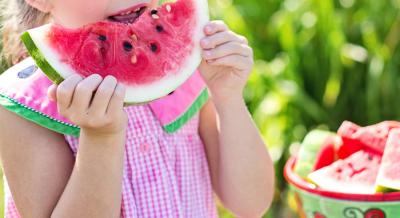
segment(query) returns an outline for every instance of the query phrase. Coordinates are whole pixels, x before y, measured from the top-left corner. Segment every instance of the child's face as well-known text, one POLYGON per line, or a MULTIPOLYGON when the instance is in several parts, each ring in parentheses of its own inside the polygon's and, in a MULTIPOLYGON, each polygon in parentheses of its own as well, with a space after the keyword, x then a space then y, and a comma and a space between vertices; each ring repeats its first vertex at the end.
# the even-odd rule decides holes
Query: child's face
MULTIPOLYGON (((72 27, 78 27, 89 23, 96 22, 102 20, 109 19, 110 17, 128 9, 138 9, 138 7, 146 5, 151 1, 149 0, 49 0, 50 5, 50 12, 56 22, 65 26, 72 27)), ((127 19, 127 16, 124 17, 119 19, 127 19)))

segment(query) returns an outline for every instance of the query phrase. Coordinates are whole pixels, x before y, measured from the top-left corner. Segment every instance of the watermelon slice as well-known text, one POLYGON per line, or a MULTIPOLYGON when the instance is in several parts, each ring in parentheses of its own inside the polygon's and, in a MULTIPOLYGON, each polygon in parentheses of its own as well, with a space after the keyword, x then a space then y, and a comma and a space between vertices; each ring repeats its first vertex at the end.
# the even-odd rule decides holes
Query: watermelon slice
POLYGON ((107 20, 87 25, 77 29, 70 29, 54 24, 50 24, 28 31, 22 35, 22 39, 32 57, 47 76, 56 83, 60 83, 63 79, 71 75, 76 74, 86 77, 96 72, 102 76, 113 75, 123 84, 127 87, 125 102, 130 103, 148 102, 166 95, 172 92, 190 77, 195 71, 201 61, 201 51, 199 43, 203 36, 203 28, 209 19, 207 0, 178 0, 172 3, 168 2, 157 8, 151 8, 144 4, 134 6, 130 9, 112 17, 107 20))
POLYGON ((400 129, 395 129, 390 132, 389 137, 386 146, 384 154, 382 158, 382 163, 380 167, 376 184, 377 184, 377 191, 380 192, 392 191, 396 190, 400 190, 400 129))
POLYGON ((386 121, 373 125, 365 127, 361 127, 355 124, 348 121, 345 121, 338 130, 338 134, 343 138, 343 145, 338 148, 338 157, 343 159, 356 152, 362 149, 367 150, 370 152, 374 152, 381 155, 384 153, 386 143, 388 135, 391 130, 395 128, 400 128, 400 123, 395 121, 386 121))
POLYGON ((308 174, 313 171, 329 165, 335 161, 335 144, 340 142, 336 141, 341 138, 336 137, 335 133, 327 131, 319 130, 313 130, 307 134, 302 144, 298 154, 296 164, 294 170, 300 177, 306 178, 308 174))
POLYGON ((308 175, 308 179, 318 186, 318 187, 329 191, 333 191, 342 193, 363 194, 370 194, 375 193, 375 183, 381 160, 381 156, 361 150, 344 159, 339 160, 328 166, 314 172, 308 175))
POLYGON ((344 159, 355 153, 359 151, 363 148, 362 144, 357 140, 353 139, 352 137, 361 127, 353 123, 348 121, 344 121, 337 131, 337 134, 342 137, 342 139, 343 143, 337 148, 337 154, 339 159, 344 159))
POLYGON ((394 129, 400 128, 400 122, 396 121, 382 121, 384 122, 380 122, 380 123, 365 127, 367 129, 373 129, 376 133, 378 135, 382 137, 388 138, 386 137, 388 137, 391 130, 394 129))

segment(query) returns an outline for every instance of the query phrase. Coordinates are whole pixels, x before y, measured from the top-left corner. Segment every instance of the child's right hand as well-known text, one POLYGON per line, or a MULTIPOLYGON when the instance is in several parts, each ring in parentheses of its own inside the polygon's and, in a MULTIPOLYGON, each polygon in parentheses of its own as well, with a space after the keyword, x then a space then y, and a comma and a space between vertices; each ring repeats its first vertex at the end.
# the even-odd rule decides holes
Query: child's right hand
POLYGON ((57 86, 58 85, 52 85, 48 90, 48 97, 53 100, 57 101, 58 111, 61 115, 68 119, 75 124, 81 127, 81 130, 88 134, 96 136, 107 135, 112 135, 125 133, 128 118, 123 109, 125 92, 125 89, 123 85, 117 83, 117 81, 114 77, 110 76, 105 77, 103 81, 100 75, 94 74, 84 79, 77 75, 73 75, 67 78, 57 86))

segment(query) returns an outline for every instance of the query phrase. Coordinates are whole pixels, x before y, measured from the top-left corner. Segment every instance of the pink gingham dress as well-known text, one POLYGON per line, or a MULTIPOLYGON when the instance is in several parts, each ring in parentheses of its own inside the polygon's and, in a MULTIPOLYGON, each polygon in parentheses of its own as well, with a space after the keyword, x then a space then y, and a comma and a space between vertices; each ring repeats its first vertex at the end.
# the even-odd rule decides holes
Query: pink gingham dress
MULTIPOLYGON (((161 218, 165 217, 178 218, 187 218, 191 217, 208 218, 218 217, 210 180, 210 175, 204 147, 198 133, 199 119, 199 114, 195 113, 187 122, 173 133, 169 133, 162 127, 169 115, 161 116, 169 109, 165 109, 166 103, 161 101, 151 105, 134 106, 126 107, 125 110, 129 118, 126 140, 123 176, 123 188, 121 210, 121 217, 128 218, 138 217, 143 218, 161 218)), ((5 218, 20 218, 11 194, 5 179, 5 218)), ((79 140, 76 136, 64 135, 75 156, 78 149, 79 140)), ((34 103, 19 99, 24 104, 34 108, 34 103)), ((8 97, 19 98, 14 95, 7 93, 8 97)), ((51 114, 51 111, 41 110, 46 114, 51 114)), ((37 81, 46 79, 41 76, 37 81)), ((187 90, 182 90, 182 93, 187 93, 187 90)), ((175 114, 178 109, 171 112, 175 114)))

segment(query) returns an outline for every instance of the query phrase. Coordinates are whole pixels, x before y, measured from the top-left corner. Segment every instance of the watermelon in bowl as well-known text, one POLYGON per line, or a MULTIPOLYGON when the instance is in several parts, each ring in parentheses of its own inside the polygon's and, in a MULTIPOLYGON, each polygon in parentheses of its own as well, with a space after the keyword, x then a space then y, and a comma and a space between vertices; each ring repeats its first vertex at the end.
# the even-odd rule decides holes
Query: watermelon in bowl
MULTIPOLYGON (((365 127, 358 126, 346 121, 338 131, 338 136, 342 137, 342 142, 335 147, 336 159, 333 163, 320 169, 317 169, 305 176, 300 174, 296 171, 296 165, 299 160, 295 155, 288 160, 284 168, 284 175, 290 187, 290 199, 296 204, 294 208, 302 218, 313 218, 317 217, 326 218, 392 218, 400 217, 400 196, 399 187, 395 186, 388 186, 385 182, 389 180, 396 185, 400 180, 397 174, 393 167, 389 168, 387 166, 397 166, 400 159, 396 158, 399 153, 397 148, 399 144, 400 134, 400 129, 397 122, 394 127, 386 128, 391 123, 385 122, 371 126, 365 127)), ((314 163, 321 160, 313 159, 314 163)))
POLYGON ((301 214, 301 218, 312 218, 316 217, 333 218, 395 218, 400 216, 400 192, 364 194, 354 194, 331 191, 325 190, 317 187, 313 184, 297 175, 294 171, 294 167, 296 162, 296 158, 292 157, 287 162, 284 169, 284 175, 289 184, 290 189, 296 200, 297 208, 297 213, 301 214))

